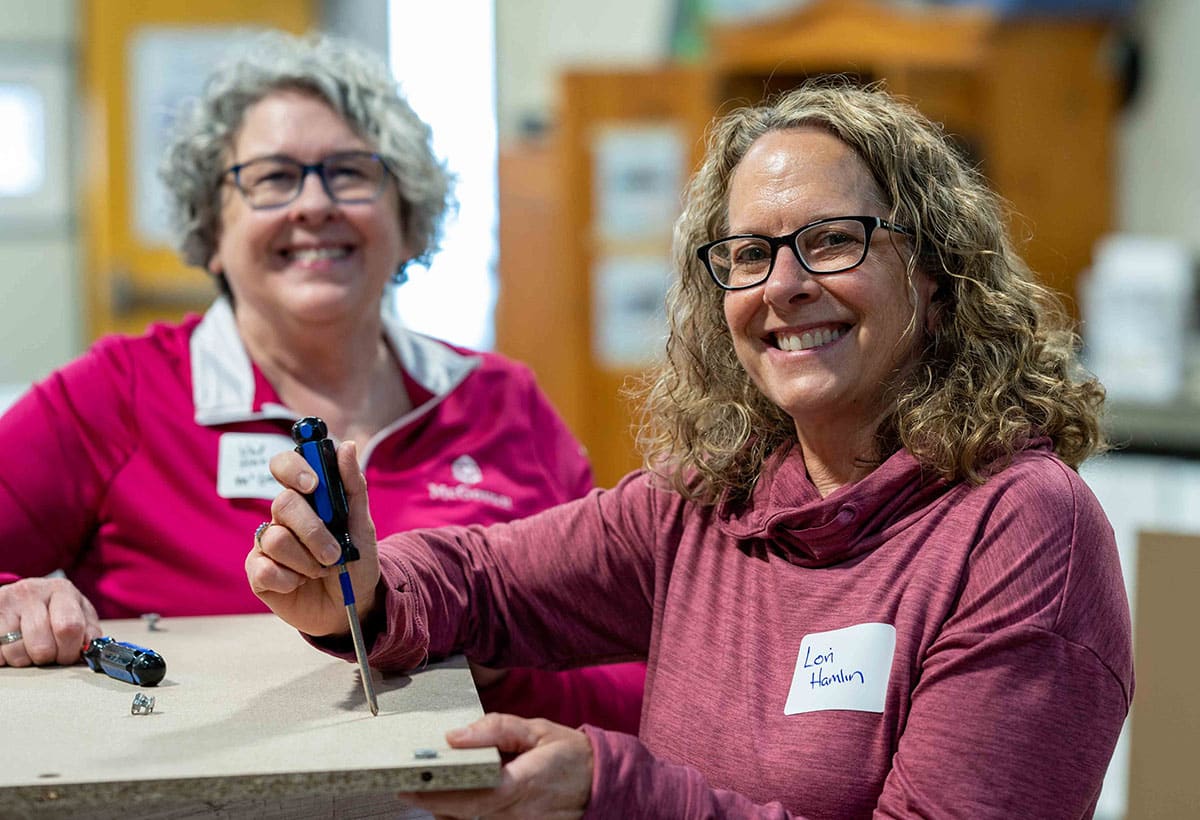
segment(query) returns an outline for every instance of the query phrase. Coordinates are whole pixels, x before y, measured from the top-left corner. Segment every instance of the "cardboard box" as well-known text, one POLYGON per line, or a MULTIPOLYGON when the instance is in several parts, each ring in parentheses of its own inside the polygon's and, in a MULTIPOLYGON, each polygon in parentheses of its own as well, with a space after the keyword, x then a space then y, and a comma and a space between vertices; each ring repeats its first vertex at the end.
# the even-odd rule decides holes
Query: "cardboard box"
POLYGON ((1137 586, 1134 623, 1135 691, 1130 728, 1130 767, 1128 820, 1200 818, 1200 639, 1200 536, 1158 532, 1140 532, 1138 539, 1137 586))

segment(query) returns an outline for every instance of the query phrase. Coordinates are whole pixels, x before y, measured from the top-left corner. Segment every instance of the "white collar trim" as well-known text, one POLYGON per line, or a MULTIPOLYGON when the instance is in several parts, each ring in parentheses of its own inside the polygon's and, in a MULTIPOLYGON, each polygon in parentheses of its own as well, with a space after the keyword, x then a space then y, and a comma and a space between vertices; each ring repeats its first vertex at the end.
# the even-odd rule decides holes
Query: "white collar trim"
MULTIPOLYGON (((261 419, 296 419, 300 415, 292 409, 274 403, 265 403, 259 411, 254 411, 254 374, 250 359, 237 329, 232 308, 227 297, 221 296, 214 301, 190 337, 191 369, 196 423, 205 426, 261 419)), ((435 339, 408 330, 395 312, 385 307, 391 299, 390 291, 385 295, 382 313, 384 332, 405 373, 434 396, 430 401, 406 414, 396 422, 404 422, 429 410, 457 387, 483 361, 479 356, 461 354, 435 339)))

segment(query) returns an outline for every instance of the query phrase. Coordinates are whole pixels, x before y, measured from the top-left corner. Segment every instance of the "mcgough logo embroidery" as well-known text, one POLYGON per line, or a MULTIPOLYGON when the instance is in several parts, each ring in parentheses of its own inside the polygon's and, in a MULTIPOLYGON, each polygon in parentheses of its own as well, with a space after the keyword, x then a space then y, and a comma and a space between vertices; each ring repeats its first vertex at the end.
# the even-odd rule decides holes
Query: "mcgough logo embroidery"
POLYGON ((464 454, 455 459, 451 466, 451 472, 458 485, 452 485, 430 482, 428 488, 430 499, 440 501, 463 501, 480 503, 508 510, 513 509, 513 499, 509 496, 473 486, 483 481, 482 471, 478 464, 471 456, 464 454))
POLYGON ((455 459, 451 466, 451 472, 455 479, 461 483, 466 484, 478 484, 482 479, 482 472, 477 463, 471 456, 465 454, 455 459))

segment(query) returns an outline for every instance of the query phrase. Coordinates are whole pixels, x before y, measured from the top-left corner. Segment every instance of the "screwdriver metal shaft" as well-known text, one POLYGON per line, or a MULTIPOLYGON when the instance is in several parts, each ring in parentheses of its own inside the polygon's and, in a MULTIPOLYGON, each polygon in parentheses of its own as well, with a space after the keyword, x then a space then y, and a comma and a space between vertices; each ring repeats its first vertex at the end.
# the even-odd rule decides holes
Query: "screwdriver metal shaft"
POLYGON ((378 716, 378 704, 370 668, 367 662, 367 654, 363 635, 357 612, 356 602, 345 561, 339 564, 339 581, 341 585, 357 661, 364 692, 368 705, 373 716, 378 716))

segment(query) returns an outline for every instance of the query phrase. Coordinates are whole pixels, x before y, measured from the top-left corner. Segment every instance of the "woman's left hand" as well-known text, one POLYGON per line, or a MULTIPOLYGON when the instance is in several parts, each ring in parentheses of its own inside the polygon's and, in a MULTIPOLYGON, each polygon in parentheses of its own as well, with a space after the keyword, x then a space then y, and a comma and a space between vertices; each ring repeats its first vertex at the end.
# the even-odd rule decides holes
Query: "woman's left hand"
POLYGON ((590 798, 593 762, 591 743, 584 733, 544 719, 525 719, 511 715, 491 713, 466 727, 447 732, 446 739, 452 748, 498 747, 500 753, 517 755, 501 768, 500 785, 490 790, 400 793, 399 797, 440 817, 455 818, 551 818, 555 820, 580 817, 590 798))

